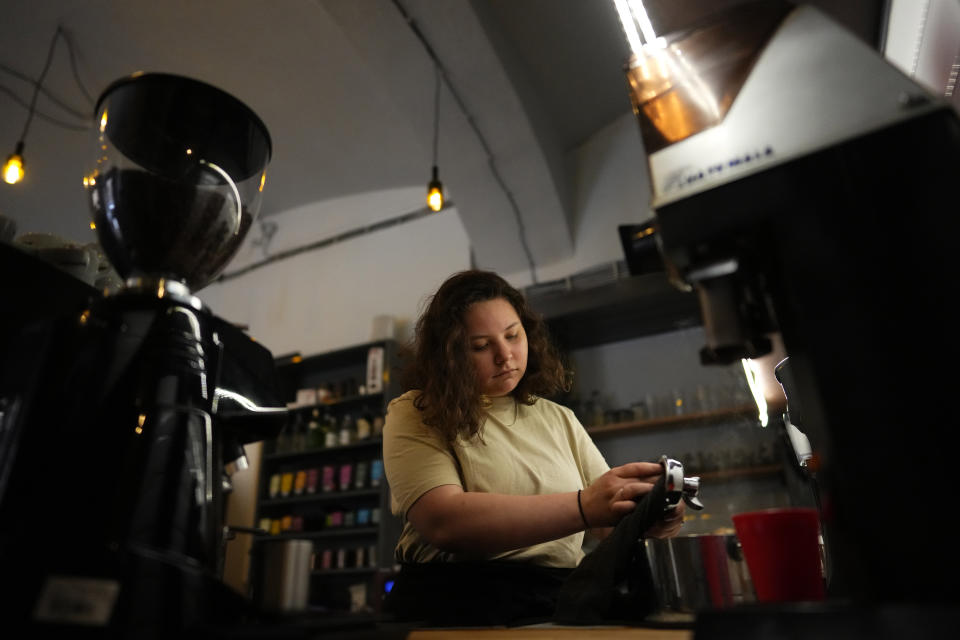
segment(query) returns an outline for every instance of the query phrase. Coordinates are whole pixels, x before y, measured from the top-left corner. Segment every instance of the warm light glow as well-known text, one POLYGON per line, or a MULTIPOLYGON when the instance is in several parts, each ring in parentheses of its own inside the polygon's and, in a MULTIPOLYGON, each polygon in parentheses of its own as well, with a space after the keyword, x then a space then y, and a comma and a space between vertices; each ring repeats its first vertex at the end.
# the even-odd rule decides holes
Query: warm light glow
POLYGON ((651 46, 665 47, 666 43, 664 39, 657 36, 643 4, 642 0, 613 0, 618 16, 632 52, 636 57, 641 57, 644 43, 651 46))
POLYGON ((721 106, 710 88, 703 80, 679 47, 674 45, 665 48, 645 45, 642 54, 633 58, 627 76, 631 89, 631 99, 638 114, 648 119, 665 139, 670 142, 681 140, 717 123, 721 116, 721 106))
POLYGON ((23 159, 19 153, 14 153, 8 157, 3 167, 3 177, 4 181, 11 185, 19 182, 24 178, 23 159))
POLYGON ((187 155, 192 155, 192 149, 189 148, 185 150, 187 155))
POLYGON ((438 168, 435 164, 432 168, 432 174, 431 179, 427 186, 427 204, 429 209, 435 212, 439 212, 442 208, 444 199, 443 192, 443 186, 438 176, 438 168))
POLYGON ((298 355, 296 355, 291 358, 291 362, 294 363, 298 363, 302 361, 302 356, 298 355))
POLYGON ((441 210, 443 206, 443 200, 442 187, 437 183, 432 183, 428 191, 427 200, 427 205, 432 211, 437 212, 441 210))
POLYGON ((613 0, 616 9, 623 29, 633 54, 638 55, 642 48, 642 42, 626 0, 613 0))
POLYGON ((95 222, 91 221, 90 224, 90 229, 95 231, 96 229, 96 227, 95 222))
POLYGON ((101 116, 99 129, 102 134, 105 130, 106 126, 108 117, 107 110, 104 110, 101 116))
POLYGON ((644 6, 642 0, 629 0, 630 8, 634 18, 637 22, 639 26, 644 38, 648 44, 653 44, 657 41, 657 37, 654 31, 644 6))
POLYGON ((743 370, 750 390, 758 409, 758 417, 762 426, 767 427, 769 419, 766 401, 762 384, 760 378, 759 364, 749 359, 742 359, 743 370))
POLYGON ((261 178, 259 186, 259 191, 262 192, 264 187, 265 181, 265 172, 261 173, 261 178))
POLYGON ((143 433, 143 426, 145 422, 145 418, 146 418, 145 414, 140 414, 138 417, 138 424, 135 429, 135 433, 139 435, 143 433))

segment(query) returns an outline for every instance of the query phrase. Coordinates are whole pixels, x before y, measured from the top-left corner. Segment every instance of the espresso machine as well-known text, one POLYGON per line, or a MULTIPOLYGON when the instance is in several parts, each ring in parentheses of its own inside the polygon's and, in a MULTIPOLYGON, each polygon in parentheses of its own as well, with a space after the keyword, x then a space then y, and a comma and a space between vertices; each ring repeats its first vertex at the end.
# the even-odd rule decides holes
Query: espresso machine
POLYGON ((98 239, 125 284, 119 289, 89 296, 86 303, 32 318, 5 347, 0 368, 0 560, 6 585, 0 620, 8 629, 25 625, 66 637, 154 638, 195 635, 210 638, 250 617, 247 601, 222 583, 222 557, 227 536, 223 513, 232 470, 244 467, 243 444, 276 436, 287 415, 275 386, 272 354, 240 329, 216 315, 193 294, 219 274, 236 251, 257 214, 272 143, 265 125, 246 105, 217 88, 189 78, 164 74, 139 74, 113 82, 97 100, 91 167, 84 180, 98 239))
MULTIPOLYGON (((827 602, 807 612, 843 611, 858 629, 875 629, 882 638, 906 620, 945 622, 957 600, 960 555, 945 544, 957 440, 952 398, 960 316, 950 298, 960 275, 954 249, 959 229, 954 188, 960 175, 960 121, 955 110, 887 62, 878 52, 813 7, 784 2, 756 2, 741 5, 645 46, 624 68, 647 157, 658 246, 671 282, 699 297, 706 342, 700 353, 703 365, 724 364, 769 353, 772 334, 781 334, 794 385, 788 403, 803 404, 802 428, 812 448, 807 464, 816 471, 823 529, 831 571, 827 602)), ((824 629, 792 622, 766 631, 814 637, 824 629)), ((705 637, 721 637, 722 614, 697 631, 705 637)), ((757 637, 740 628, 735 637, 757 637)))

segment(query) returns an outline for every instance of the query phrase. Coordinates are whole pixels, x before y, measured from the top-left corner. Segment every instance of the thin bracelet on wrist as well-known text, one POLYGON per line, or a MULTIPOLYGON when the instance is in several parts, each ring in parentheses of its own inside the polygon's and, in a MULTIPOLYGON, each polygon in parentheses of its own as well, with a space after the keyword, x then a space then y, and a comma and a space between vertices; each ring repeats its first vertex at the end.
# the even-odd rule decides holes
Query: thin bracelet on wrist
POLYGON ((589 529, 591 528, 588 522, 583 509, 581 501, 581 494, 582 490, 578 490, 577 495, 578 508, 584 525, 585 529, 589 529))

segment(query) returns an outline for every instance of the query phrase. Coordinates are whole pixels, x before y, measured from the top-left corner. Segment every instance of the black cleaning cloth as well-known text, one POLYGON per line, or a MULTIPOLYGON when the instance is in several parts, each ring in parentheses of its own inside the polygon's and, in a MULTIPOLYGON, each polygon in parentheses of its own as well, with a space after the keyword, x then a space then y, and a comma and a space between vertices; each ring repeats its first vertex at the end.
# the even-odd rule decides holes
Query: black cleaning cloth
POLYGON ((560 590, 554 621, 559 624, 580 625, 640 622, 657 608, 657 597, 642 538, 643 533, 664 516, 665 500, 665 479, 661 477, 650 492, 639 501, 635 509, 618 523, 614 530, 589 553, 565 580, 560 590))

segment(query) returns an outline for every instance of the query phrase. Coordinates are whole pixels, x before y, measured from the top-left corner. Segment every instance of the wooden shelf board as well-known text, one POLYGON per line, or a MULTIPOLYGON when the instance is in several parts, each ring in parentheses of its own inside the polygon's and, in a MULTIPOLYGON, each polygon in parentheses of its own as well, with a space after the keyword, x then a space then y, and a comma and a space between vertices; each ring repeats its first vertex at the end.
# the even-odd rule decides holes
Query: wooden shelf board
POLYGON ((784 468, 782 464, 770 464, 750 467, 705 472, 699 473, 691 470, 691 475, 699 476, 701 480, 713 481, 751 477, 780 474, 784 468))
POLYGON ((338 577, 356 575, 364 575, 376 573, 379 570, 375 567, 350 567, 340 569, 336 568, 324 569, 315 569, 311 571, 311 576, 326 577, 338 577))
POLYGON ((266 499, 259 502, 259 507, 269 507, 308 503, 313 502, 321 502, 370 497, 378 497, 381 492, 381 487, 373 487, 373 488, 344 491, 325 492, 280 498, 266 499))
POLYGON ((379 435, 370 438, 356 441, 346 445, 338 445, 333 447, 315 448, 292 452, 268 453, 263 455, 264 462, 273 462, 320 455, 327 453, 335 453, 358 449, 378 447, 382 445, 382 439, 379 435))
POLYGON ((272 535, 256 535, 254 539, 260 542, 275 540, 308 539, 310 540, 336 537, 359 536, 377 535, 379 531, 379 526, 364 526, 362 527, 333 527, 317 531, 290 531, 272 535))
POLYGON ((621 422, 595 426, 586 427, 587 432, 592 436, 599 437, 637 431, 670 429, 675 428, 691 427, 706 423, 741 417, 756 415, 757 410, 755 405, 750 404, 710 411, 658 417, 642 420, 621 422))
POLYGON ((359 395, 347 396, 333 401, 291 406, 287 407, 289 411, 307 411, 315 409, 321 409, 336 408, 340 406, 358 404, 367 401, 379 399, 382 403, 383 392, 375 392, 359 395))

